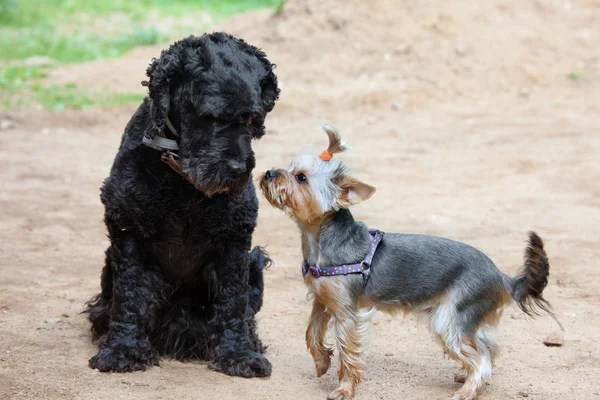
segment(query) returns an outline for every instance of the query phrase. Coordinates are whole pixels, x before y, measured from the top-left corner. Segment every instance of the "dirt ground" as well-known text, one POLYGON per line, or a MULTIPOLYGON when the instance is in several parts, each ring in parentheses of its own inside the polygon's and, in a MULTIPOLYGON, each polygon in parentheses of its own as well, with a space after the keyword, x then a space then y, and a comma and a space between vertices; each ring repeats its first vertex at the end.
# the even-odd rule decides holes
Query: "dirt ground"
MULTIPOLYGON (((600 268, 600 49, 600 4, 596 1, 496 1, 482 2, 347 1, 290 1, 283 14, 274 18, 267 11, 240 15, 220 26, 263 48, 277 67, 282 89, 281 100, 267 120, 268 134, 255 145, 258 171, 288 163, 292 156, 304 151, 320 152, 327 142, 317 126, 326 121, 335 124, 356 151, 343 156, 358 177, 378 187, 375 197, 354 209, 356 217, 381 230, 441 235, 472 244, 487 253, 503 271, 515 274, 521 267, 527 230, 536 230, 545 240, 551 263, 551 278, 545 293, 565 328, 565 345, 553 348, 542 345, 545 336, 558 328, 549 316, 529 320, 514 306, 507 309, 495 336, 504 349, 494 373, 481 392, 480 399, 600 399, 600 268)), ((259 328, 274 369, 271 378, 247 380, 209 372, 205 362, 162 361, 160 368, 129 374, 103 374, 87 368, 87 361, 95 352, 87 321, 80 313, 84 302, 98 291, 106 241, 98 190, 110 168, 123 128, 136 106, 115 109, 94 109, 78 112, 12 111, 0 116, 16 121, 16 128, 0 132, 0 399, 322 399, 337 386, 335 368, 317 380, 303 338, 309 309, 299 267, 301 257, 299 235, 292 222, 262 199, 255 244, 267 245, 276 265, 266 273, 265 305, 259 316, 259 328)), ((458 369, 415 319, 378 314, 374 317, 366 376, 357 393, 357 399, 446 399, 460 386, 452 380, 458 369)), ((164 46, 137 49, 122 58, 60 68, 49 78, 52 82, 76 81, 78 85, 140 92, 145 66, 164 46)))

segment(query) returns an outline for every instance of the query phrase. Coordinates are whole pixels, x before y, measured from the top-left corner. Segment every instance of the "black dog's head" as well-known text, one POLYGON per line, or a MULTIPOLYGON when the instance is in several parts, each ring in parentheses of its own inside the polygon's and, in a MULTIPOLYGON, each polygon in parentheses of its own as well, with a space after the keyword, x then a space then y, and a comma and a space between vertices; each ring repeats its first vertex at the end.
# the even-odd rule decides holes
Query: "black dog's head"
POLYGON ((265 53, 241 40, 224 33, 214 33, 197 37, 191 36, 174 44, 162 52, 159 59, 154 59, 146 71, 150 81, 141 83, 148 87, 151 101, 150 123, 143 134, 151 138, 163 131, 168 117, 179 133, 180 161, 184 172, 194 180, 194 184, 209 196, 227 191, 241 193, 247 185, 255 162, 251 141, 265 135, 264 122, 266 114, 272 110, 279 94, 277 79, 273 71, 274 65, 267 60, 265 53))

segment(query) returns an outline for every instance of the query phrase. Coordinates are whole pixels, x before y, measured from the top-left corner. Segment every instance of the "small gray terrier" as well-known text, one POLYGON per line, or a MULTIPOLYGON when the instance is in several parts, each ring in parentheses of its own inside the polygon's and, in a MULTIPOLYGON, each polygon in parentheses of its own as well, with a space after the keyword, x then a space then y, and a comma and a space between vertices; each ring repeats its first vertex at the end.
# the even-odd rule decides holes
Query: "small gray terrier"
POLYGON ((525 265, 520 275, 514 278, 502 273, 484 253, 468 245, 440 237, 370 231, 364 223, 355 221, 348 208, 371 197, 376 188, 351 177, 342 163, 332 159, 333 154, 350 149, 334 127, 325 124, 324 129, 329 137, 329 147, 320 156, 304 155, 297 158, 288 169, 271 169, 259 177, 261 190, 271 205, 286 212, 296 223, 301 231, 304 281, 313 297, 312 312, 306 333, 307 346, 314 360, 318 377, 328 371, 333 350, 325 345, 325 334, 331 320, 340 360, 338 371, 340 386, 328 395, 328 399, 351 399, 366 367, 362 358, 369 320, 375 309, 387 312, 413 312, 423 317, 448 356, 459 361, 466 374, 464 385, 453 395, 452 400, 474 400, 485 379, 489 377, 499 348, 488 332, 498 323, 504 306, 512 299, 527 315, 537 315, 540 309, 552 314, 542 292, 548 282, 549 264, 541 238, 532 231, 525 254, 525 265))

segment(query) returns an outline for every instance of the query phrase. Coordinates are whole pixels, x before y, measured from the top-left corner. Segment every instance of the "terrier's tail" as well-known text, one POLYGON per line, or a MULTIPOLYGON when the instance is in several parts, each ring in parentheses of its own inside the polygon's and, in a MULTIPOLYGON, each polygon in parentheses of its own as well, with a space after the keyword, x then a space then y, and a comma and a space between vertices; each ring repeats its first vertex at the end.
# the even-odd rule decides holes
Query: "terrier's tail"
POLYGON ((550 268, 548 258, 544 248, 542 239, 534 232, 529 232, 529 238, 528 245, 525 251, 525 263, 521 274, 514 278, 509 279, 508 284, 509 292, 521 310, 530 316, 534 316, 539 315, 541 310, 549 314, 558 324, 562 330, 562 326, 552 311, 549 302, 544 298, 542 293, 548 283, 549 269, 550 268))
POLYGON ((253 314, 256 314, 261 309, 263 302, 264 283, 263 274, 263 270, 269 268, 272 262, 268 254, 264 248, 256 246, 250 253, 249 270, 249 287, 250 291, 249 296, 249 305, 253 314))

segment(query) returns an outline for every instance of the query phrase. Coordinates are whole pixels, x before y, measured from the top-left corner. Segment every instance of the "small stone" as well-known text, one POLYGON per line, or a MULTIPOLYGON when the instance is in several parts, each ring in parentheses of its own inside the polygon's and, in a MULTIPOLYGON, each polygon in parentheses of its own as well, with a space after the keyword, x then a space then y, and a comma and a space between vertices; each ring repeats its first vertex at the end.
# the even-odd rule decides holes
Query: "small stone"
POLYGON ((65 318, 69 318, 71 316, 67 315, 69 314, 63 313, 62 312, 61 317, 65 318))
POLYGON ((403 108, 404 104, 401 102, 393 102, 391 106, 393 110, 399 110, 403 108))
POLYGON ((385 353, 384 355, 388 357, 395 355, 392 353, 385 353))
POLYGON ((456 374, 454 378, 454 382, 459 383, 465 383, 466 379, 466 375, 462 374, 456 374))
POLYGON ((4 119, 0 120, 0 130, 5 130, 12 129, 16 126, 15 122, 7 119, 4 119))
POLYGON ((551 333, 550 333, 543 342, 545 346, 552 347, 558 347, 563 345, 564 341, 564 335, 562 331, 555 331, 551 333))
POLYGON ((519 96, 525 98, 529 97, 530 93, 530 91, 526 88, 520 89, 519 96))
POLYGON ((523 391, 519 391, 517 394, 522 397, 526 398, 530 396, 529 395, 528 393, 523 391))
POLYGON ((56 317, 51 317, 53 318, 47 318, 45 321, 45 323, 49 324, 53 324, 57 323, 61 321, 61 319, 56 317))
POLYGON ((466 45, 462 44, 460 44, 455 47, 455 52, 458 56, 462 57, 466 55, 467 53, 467 49, 466 45))

